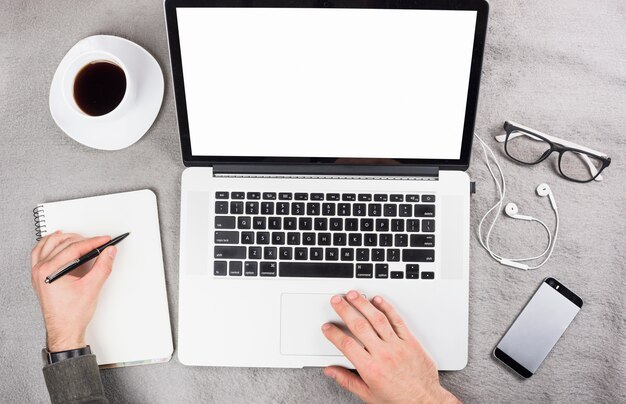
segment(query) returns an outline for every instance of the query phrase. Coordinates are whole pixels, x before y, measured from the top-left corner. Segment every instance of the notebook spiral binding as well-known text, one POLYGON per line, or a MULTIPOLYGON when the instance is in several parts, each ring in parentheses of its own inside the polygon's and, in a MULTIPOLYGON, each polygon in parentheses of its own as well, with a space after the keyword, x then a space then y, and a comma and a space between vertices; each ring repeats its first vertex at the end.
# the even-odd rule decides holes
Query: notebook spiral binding
POLYGON ((46 232, 46 227, 45 214, 43 209, 43 205, 39 205, 33 209, 34 220, 35 224, 35 230, 36 240, 38 241, 42 238, 42 234, 46 232))

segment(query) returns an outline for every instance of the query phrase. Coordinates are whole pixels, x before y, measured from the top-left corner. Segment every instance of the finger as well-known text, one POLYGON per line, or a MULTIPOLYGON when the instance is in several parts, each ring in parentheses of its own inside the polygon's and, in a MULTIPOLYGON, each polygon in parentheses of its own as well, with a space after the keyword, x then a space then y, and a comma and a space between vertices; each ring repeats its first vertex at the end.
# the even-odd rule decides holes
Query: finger
POLYGON ((344 389, 355 395, 365 402, 371 402, 371 394, 367 385, 360 377, 347 369, 337 366, 331 366, 324 369, 324 374, 332 379, 344 389))
POLYGON ((105 249, 97 258, 92 268, 86 275, 81 278, 82 281, 94 285, 99 290, 112 272, 112 267, 117 251, 116 246, 110 246, 105 249))
POLYGON ((365 366, 369 360, 369 355, 363 347, 357 343, 355 339, 347 335, 335 325, 330 323, 325 323, 322 327, 322 331, 324 335, 336 348, 340 350, 353 365, 358 368, 365 366))
POLYGON ((102 245, 110 240, 110 236, 101 236, 97 237, 94 237, 78 241, 71 244, 50 259, 47 264, 51 268, 58 269, 94 249, 102 245))
POLYGON ((44 245, 43 245, 39 255, 40 259, 46 259, 46 257, 51 257, 57 254, 52 254, 53 250, 58 250, 58 247, 66 242, 70 237, 75 239, 77 235, 73 233, 64 233, 60 232, 52 235, 44 245))
POLYGON ((46 253, 42 251, 42 256, 48 256, 53 257, 71 244, 78 241, 85 239, 81 235, 73 233, 64 233, 67 237, 59 241, 59 242, 50 252, 46 253))
POLYGON ((372 303, 380 310, 385 314, 396 333, 401 339, 406 340, 413 338, 413 336, 411 332, 402 318, 391 304, 381 297, 377 296, 372 299, 372 303))
POLYGON ((336 295, 331 298, 331 304, 333 308, 341 318, 355 337, 356 337, 367 347, 372 348, 378 345, 382 342, 380 338, 376 333, 367 319, 362 316, 359 312, 342 297, 338 295, 336 295))
POLYGON ((397 335, 391 326, 386 316, 369 302, 364 296, 356 291, 352 290, 346 296, 346 297, 350 304, 354 306, 369 322, 380 337, 382 339, 386 341, 391 341, 397 339, 397 335))
POLYGON ((31 253, 31 266, 33 266, 39 262, 40 260, 41 254, 41 250, 51 237, 61 234, 63 234, 59 231, 57 231, 40 239, 33 249, 31 253))

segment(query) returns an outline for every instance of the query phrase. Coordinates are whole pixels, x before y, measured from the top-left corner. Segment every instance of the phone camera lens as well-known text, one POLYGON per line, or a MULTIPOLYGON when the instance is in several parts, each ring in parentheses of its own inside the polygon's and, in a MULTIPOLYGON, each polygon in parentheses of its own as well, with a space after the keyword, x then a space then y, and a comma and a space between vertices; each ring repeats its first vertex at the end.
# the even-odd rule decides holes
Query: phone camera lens
POLYGON ((555 281, 551 279, 551 280, 548 281, 548 284, 551 286, 555 286, 555 281))

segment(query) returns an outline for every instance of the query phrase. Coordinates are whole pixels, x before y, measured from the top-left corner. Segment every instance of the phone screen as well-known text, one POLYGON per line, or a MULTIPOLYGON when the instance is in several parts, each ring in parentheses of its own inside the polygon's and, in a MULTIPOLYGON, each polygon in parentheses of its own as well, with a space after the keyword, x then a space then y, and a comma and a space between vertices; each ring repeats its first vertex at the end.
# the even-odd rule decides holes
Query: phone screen
POLYGON ((522 376, 527 378, 533 375, 579 311, 583 303, 581 299, 554 278, 547 278, 541 285, 494 350, 494 355, 522 376))

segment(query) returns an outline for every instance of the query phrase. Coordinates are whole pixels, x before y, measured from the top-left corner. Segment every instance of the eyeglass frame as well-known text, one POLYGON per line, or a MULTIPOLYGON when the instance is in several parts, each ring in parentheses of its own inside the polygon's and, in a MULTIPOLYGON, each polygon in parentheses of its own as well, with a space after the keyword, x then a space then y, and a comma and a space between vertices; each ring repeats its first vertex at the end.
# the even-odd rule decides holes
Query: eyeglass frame
POLYGON ((508 156, 515 161, 527 165, 535 165, 544 161, 555 151, 559 153, 558 166, 561 176, 571 181, 581 183, 585 183, 593 181, 602 181, 603 177, 600 175, 603 170, 610 165, 611 158, 606 154, 577 144, 557 137, 548 135, 514 122, 505 120, 504 127, 506 134, 502 135, 496 135, 495 138, 499 143, 505 143, 505 151, 508 156), (540 159, 532 163, 522 161, 514 157, 509 153, 506 145, 508 140, 523 135, 527 136, 532 139, 544 141, 550 145, 550 149, 546 151, 540 159), (592 175, 592 178, 588 180, 578 180, 565 175, 561 167, 561 161, 563 153, 567 151, 574 152, 582 156, 592 175), (598 170, 587 156, 590 155, 602 162, 602 167, 598 170))

